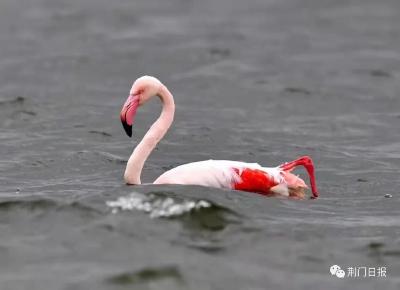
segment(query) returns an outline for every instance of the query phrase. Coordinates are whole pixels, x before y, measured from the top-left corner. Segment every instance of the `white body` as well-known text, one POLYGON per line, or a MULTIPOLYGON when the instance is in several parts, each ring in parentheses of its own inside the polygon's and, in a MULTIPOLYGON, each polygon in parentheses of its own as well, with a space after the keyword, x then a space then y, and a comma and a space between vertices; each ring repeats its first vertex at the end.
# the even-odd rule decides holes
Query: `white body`
POLYGON ((232 189, 234 184, 241 181, 240 175, 243 169, 247 168, 250 169, 256 169, 264 171, 268 175, 273 177, 277 183, 281 183, 283 179, 280 173, 282 171, 277 167, 272 168, 268 167, 263 167, 257 163, 248 163, 236 161, 218 160, 205 160, 207 161, 202 161, 185 164, 172 169, 164 173, 154 181, 154 184, 188 184, 219 188, 225 188, 232 189), (238 173, 234 170, 237 169, 238 173))

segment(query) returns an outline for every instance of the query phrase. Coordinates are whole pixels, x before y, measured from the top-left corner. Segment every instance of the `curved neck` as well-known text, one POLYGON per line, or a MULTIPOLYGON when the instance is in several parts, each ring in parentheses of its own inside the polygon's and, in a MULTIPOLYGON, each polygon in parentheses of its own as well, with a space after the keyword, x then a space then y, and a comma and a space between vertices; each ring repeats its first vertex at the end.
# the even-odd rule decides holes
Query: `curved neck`
POLYGON ((175 109, 174 99, 172 95, 164 85, 161 85, 157 94, 161 100, 163 105, 161 114, 157 120, 153 124, 140 142, 134 150, 128 161, 124 176, 125 181, 129 184, 141 184, 141 173, 145 162, 158 143, 164 136, 168 130, 173 121, 175 109))

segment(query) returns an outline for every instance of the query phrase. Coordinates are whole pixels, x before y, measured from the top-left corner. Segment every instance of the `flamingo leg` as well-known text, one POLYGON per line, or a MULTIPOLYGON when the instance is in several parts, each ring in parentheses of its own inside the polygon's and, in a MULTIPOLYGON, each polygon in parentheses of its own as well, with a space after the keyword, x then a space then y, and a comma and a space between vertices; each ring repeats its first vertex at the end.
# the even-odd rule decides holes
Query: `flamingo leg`
POLYGON ((295 167, 300 166, 304 166, 309 176, 310 180, 311 189, 313 196, 313 198, 317 198, 319 194, 318 193, 317 187, 315 179, 314 166, 312 159, 308 156, 303 156, 293 161, 287 162, 279 166, 282 170, 286 171, 290 171, 294 169, 295 167))

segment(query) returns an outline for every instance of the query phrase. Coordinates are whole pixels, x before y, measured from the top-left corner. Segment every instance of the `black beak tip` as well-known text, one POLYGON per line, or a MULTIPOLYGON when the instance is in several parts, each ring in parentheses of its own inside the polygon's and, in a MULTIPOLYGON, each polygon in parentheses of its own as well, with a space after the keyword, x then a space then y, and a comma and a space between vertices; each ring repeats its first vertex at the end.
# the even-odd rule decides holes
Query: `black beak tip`
POLYGON ((122 122, 123 127, 126 133, 129 137, 132 137, 132 125, 128 125, 126 122, 122 122))

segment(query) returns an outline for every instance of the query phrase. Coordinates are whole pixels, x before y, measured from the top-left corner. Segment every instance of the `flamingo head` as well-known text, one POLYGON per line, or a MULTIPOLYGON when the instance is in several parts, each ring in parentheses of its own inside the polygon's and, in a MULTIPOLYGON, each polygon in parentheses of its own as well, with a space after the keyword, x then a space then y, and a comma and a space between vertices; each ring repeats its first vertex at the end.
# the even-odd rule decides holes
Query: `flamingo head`
POLYGON ((124 129, 127 135, 130 137, 132 136, 132 127, 136 113, 138 106, 139 108, 140 98, 140 94, 135 94, 137 95, 130 94, 124 104, 120 113, 120 118, 124 129))
POLYGON ((289 196, 295 198, 304 199, 305 197, 305 190, 309 188, 308 187, 306 183, 298 176, 291 173, 287 171, 282 171, 282 178, 283 176, 285 182, 288 189, 289 196))
POLYGON ((137 108, 142 105, 149 100, 152 96, 157 95, 162 85, 160 81, 153 77, 148 76, 144 76, 137 79, 132 86, 130 93, 127 99, 124 104, 120 113, 120 118, 124 129, 127 135, 130 137, 132 136, 132 127, 136 114, 137 108))
POLYGON ((312 159, 308 156, 303 156, 295 160, 281 164, 278 168, 281 176, 283 180, 276 187, 275 191, 274 188, 270 188, 274 193, 276 190, 283 192, 286 196, 290 196, 295 198, 299 198, 303 199, 305 196, 305 191, 308 187, 302 179, 295 175, 290 172, 298 166, 303 166, 306 170, 309 176, 312 195, 311 198, 314 199, 319 196, 315 179, 314 166, 312 159))
POLYGON ((304 181, 299 177, 287 171, 282 170, 280 174, 281 174, 282 180, 280 183, 274 186, 270 189, 272 193, 298 199, 304 199, 305 197, 305 191, 308 187, 304 181))

